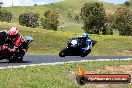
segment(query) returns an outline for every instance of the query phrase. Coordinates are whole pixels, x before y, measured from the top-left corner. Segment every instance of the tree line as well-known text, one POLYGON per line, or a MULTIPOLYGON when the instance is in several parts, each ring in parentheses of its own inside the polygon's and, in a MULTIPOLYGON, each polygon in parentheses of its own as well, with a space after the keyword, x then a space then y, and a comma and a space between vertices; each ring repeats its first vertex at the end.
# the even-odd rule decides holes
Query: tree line
POLYGON ((113 30, 116 29, 119 31, 119 35, 128 35, 128 36, 132 35, 132 13, 128 7, 124 6, 122 6, 118 8, 117 9, 114 14, 110 14, 106 15, 104 8, 102 3, 96 2, 92 2, 88 3, 83 4, 85 5, 81 8, 81 13, 80 13, 82 21, 83 21, 83 28, 85 31, 86 32, 96 34, 113 34, 113 30))
MULTIPOLYGON (((112 36, 114 28, 115 29, 118 30, 120 35, 132 36, 132 11, 128 8, 127 3, 123 3, 126 5, 118 7, 114 14, 107 14, 106 15, 105 10, 103 6, 103 3, 97 2, 88 2, 90 3, 85 3, 81 9, 80 15, 76 15, 74 19, 78 22, 80 21, 81 22, 83 23, 83 27, 84 31, 92 34, 104 34, 102 35, 111 34, 112 36), (81 21, 80 20, 81 18, 81 21)), ((27 12, 20 14, 19 19, 19 24, 24 26, 31 27, 35 28, 40 26, 45 29, 53 30, 57 31, 57 29, 59 25, 59 12, 54 10, 49 10, 45 11, 42 18, 41 19, 39 14, 31 12, 27 12), (39 20, 40 19, 40 22, 39 20)), ((10 12, 0 9, 0 21, 12 22, 11 21, 13 15, 10 12)), ((71 18, 71 13, 68 13, 68 17, 71 18)))

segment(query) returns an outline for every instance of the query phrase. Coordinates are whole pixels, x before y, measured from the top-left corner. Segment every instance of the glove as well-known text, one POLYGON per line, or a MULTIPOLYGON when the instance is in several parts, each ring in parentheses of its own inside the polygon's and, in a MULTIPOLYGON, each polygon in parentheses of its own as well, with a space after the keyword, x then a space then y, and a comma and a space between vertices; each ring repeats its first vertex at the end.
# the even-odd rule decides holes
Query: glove
POLYGON ((4 46, 1 46, 2 51, 3 50, 8 49, 8 46, 2 45, 4 46))
POLYGON ((9 52, 13 52, 12 53, 16 52, 16 50, 17 49, 13 48, 14 49, 8 48, 9 52))
POLYGON ((27 49, 22 49, 26 52, 27 52, 29 47, 25 48, 27 49))

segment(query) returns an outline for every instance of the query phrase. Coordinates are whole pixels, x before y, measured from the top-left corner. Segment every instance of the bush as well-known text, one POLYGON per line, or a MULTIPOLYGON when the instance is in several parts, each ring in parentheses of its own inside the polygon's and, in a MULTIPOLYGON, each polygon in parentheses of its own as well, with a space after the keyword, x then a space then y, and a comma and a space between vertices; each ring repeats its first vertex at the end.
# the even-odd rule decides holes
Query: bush
POLYGON ((45 29, 53 30, 57 31, 58 25, 59 27, 59 22, 58 18, 59 16, 57 11, 53 11, 49 10, 45 12, 44 15, 45 18, 41 18, 40 22, 41 20, 41 26, 45 29))
POLYGON ((9 12, 5 10, 0 9, 0 21, 5 22, 11 22, 12 16, 13 16, 12 13, 9 12))
POLYGON ((23 26, 35 28, 35 27, 39 26, 38 20, 39 16, 39 14, 30 12, 26 12, 28 13, 24 13, 19 16, 19 24, 23 26))
POLYGON ((132 25, 131 27, 132 23, 132 15, 130 10, 129 9, 129 8, 124 7, 121 7, 117 8, 117 9, 114 15, 115 16, 113 26, 114 28, 118 29, 120 35, 124 35, 128 36, 132 35, 132 25))
POLYGON ((105 35, 113 35, 113 30, 112 25, 108 24, 107 23, 105 27, 102 31, 102 34, 105 35))
POLYGON ((81 13, 80 13, 82 21, 83 21, 83 28, 85 31, 86 32, 97 34, 99 34, 101 31, 102 33, 102 31, 105 27, 104 28, 105 24, 105 11, 103 7, 103 4, 102 3, 94 2, 88 2, 90 3, 85 3, 83 7, 81 9, 81 13))

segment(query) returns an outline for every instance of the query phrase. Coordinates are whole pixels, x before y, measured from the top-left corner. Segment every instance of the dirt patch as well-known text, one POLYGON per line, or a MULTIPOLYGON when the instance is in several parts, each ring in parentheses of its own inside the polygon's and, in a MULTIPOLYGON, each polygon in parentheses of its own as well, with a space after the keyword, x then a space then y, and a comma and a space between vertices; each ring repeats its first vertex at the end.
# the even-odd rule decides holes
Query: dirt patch
POLYGON ((105 66, 105 68, 104 73, 106 71, 112 74, 127 74, 125 73, 130 74, 132 75, 132 65, 120 65, 119 67, 113 66, 105 66))
MULTIPOLYGON (((116 67, 118 66, 105 66, 105 70, 98 70, 97 73, 111 74, 128 74, 132 75, 132 65, 119 65, 121 66, 116 67)), ((109 85, 111 84, 107 85, 109 84, 100 85, 96 85, 99 87, 97 88, 124 88, 125 87, 128 88, 129 85, 129 87, 132 86, 132 82, 129 84, 115 84, 109 85), (126 87, 126 86, 127 86, 128 87, 126 87)))
POLYGON ((115 53, 120 54, 132 54, 132 50, 118 50, 120 51, 115 51, 115 53))

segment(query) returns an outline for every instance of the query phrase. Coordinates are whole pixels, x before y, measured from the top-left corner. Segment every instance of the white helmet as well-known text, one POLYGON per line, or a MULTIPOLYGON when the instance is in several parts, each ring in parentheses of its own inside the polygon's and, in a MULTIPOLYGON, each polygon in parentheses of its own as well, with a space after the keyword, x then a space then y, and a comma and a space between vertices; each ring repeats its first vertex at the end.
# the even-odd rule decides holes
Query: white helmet
POLYGON ((88 33, 85 33, 81 36, 85 37, 88 37, 88 33))

